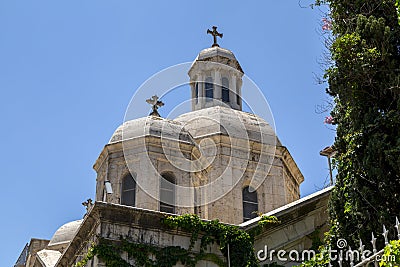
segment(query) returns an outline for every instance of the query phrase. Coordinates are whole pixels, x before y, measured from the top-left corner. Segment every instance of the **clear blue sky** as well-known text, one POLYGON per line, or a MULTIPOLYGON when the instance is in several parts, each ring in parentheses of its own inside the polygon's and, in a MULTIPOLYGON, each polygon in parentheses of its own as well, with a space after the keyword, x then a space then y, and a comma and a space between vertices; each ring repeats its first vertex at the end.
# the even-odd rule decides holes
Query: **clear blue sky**
MULTIPOLYGON (((320 60, 323 50, 323 39, 320 33, 322 11, 300 8, 297 1, 206 1, 196 2, 192 1, 72 0, 65 1, 43 0, 0 0, 0 104, 2 152, 0 156, 2 189, 0 196, 2 211, 0 226, 0 266, 12 266, 26 243, 33 237, 50 239, 55 230, 64 223, 81 218, 85 212, 81 202, 94 197, 96 177, 92 165, 117 126, 123 121, 124 112, 135 90, 151 75, 169 66, 193 60, 201 49, 211 46, 211 37, 204 32, 214 24, 225 35, 219 43, 234 52, 245 72, 263 91, 273 111, 278 134, 283 144, 287 146, 306 178, 300 190, 304 196, 323 187, 328 174, 326 159, 319 155, 319 150, 333 142, 334 132, 323 125, 324 114, 316 114, 316 106, 324 103, 327 98, 324 87, 316 84, 313 73, 321 74, 320 60)), ((303 0, 303 6, 312 3, 303 0)))

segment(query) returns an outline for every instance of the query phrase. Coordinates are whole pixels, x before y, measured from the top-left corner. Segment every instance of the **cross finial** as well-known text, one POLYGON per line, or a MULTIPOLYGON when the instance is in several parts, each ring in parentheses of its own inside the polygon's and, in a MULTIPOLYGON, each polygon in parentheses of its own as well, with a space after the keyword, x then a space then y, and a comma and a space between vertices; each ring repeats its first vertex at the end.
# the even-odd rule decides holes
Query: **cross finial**
POLYGON ((148 115, 153 116, 161 117, 159 113, 158 112, 158 108, 165 105, 164 104, 162 101, 158 100, 159 99, 157 95, 155 95, 145 101, 152 106, 152 112, 148 115))
POLYGON ((93 206, 92 199, 88 198, 90 199, 87 199, 87 201, 82 203, 83 206, 85 206, 87 211, 89 211, 89 209, 93 206))
POLYGON ((223 38, 223 34, 218 32, 216 26, 212 26, 212 31, 208 29, 207 32, 207 34, 211 34, 213 36, 213 40, 214 42, 212 46, 213 47, 219 47, 219 45, 217 43, 217 37, 223 38))

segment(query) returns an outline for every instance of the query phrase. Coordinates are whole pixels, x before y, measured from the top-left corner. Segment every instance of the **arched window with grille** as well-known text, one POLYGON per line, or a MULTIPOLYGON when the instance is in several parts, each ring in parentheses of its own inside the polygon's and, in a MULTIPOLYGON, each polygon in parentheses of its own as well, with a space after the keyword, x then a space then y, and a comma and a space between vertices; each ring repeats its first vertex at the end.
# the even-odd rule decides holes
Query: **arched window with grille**
POLYGON ((124 176, 122 180, 121 191, 121 204, 124 205, 131 206, 135 206, 136 192, 136 182, 132 175, 130 173, 125 176, 124 176))
POLYGON ((205 93, 206 101, 212 101, 212 100, 214 96, 214 88, 213 81, 211 77, 207 77, 205 83, 205 93))
POLYGON ((257 217, 258 205, 257 193, 255 190, 251 192, 250 191, 250 187, 248 186, 244 188, 243 189, 242 193, 243 205, 243 220, 246 221, 251 219, 257 217))
POLYGON ((175 181, 176 183, 175 178, 173 174, 171 173, 165 173, 161 175, 160 182, 160 211, 163 212, 171 213, 175 213, 175 181))
POLYGON ((222 101, 228 103, 230 102, 229 93, 229 82, 228 78, 224 77, 222 79, 222 101))

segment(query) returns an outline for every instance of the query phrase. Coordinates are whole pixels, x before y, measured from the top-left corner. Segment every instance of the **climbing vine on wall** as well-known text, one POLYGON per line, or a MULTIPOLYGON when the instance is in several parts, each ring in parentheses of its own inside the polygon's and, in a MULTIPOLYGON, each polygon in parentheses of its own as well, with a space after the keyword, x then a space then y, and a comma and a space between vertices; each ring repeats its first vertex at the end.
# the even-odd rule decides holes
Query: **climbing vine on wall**
MULTIPOLYGON (((329 16, 331 36, 329 51, 331 56, 324 76, 328 84, 326 91, 333 99, 335 104, 331 114, 333 121, 337 128, 334 146, 336 150, 335 163, 337 168, 336 185, 332 191, 329 208, 331 229, 330 238, 334 245, 340 238, 346 238, 349 246, 358 246, 359 239, 366 240, 370 238, 372 232, 381 231, 383 225, 390 225, 400 212, 400 196, 398 188, 400 187, 400 31, 398 7, 399 0, 317 0, 318 4, 324 3, 330 6, 329 16)), ((382 246, 384 241, 377 239, 378 246, 382 246)))
POLYGON ((81 267, 86 265, 89 260, 96 256, 105 263, 107 267, 124 267, 132 266, 120 256, 125 252, 135 261, 135 266, 143 266, 147 267, 154 266, 171 267, 175 265, 179 262, 187 266, 194 267, 198 261, 205 260, 213 262, 219 266, 225 266, 227 265, 218 255, 206 252, 206 248, 215 243, 219 246, 221 252, 227 259, 228 253, 228 245, 230 253, 230 263, 232 267, 253 267, 258 266, 258 262, 254 252, 254 237, 260 233, 262 229, 272 224, 280 223, 276 217, 272 216, 261 216, 257 226, 247 232, 234 225, 227 225, 216 220, 208 221, 202 220, 197 215, 187 214, 179 216, 170 216, 162 219, 162 223, 170 228, 183 230, 191 233, 190 244, 188 250, 178 246, 170 246, 162 248, 153 245, 133 243, 123 237, 119 242, 114 242, 100 237, 98 244, 94 244, 90 247, 86 256, 74 266, 81 267), (193 252, 192 250, 200 236, 200 252, 193 252))

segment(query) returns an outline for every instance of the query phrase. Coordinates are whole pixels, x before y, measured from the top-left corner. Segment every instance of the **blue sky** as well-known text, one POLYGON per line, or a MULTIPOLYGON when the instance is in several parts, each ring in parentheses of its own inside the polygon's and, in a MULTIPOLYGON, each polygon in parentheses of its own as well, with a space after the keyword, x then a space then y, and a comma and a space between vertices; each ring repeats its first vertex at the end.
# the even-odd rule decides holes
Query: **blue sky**
MULTIPOLYGON (((319 155, 319 150, 332 143, 335 133, 323 124, 324 114, 316 114, 316 108, 328 99, 323 85, 317 85, 314 76, 322 73, 320 63, 324 47, 320 30, 323 13, 319 9, 300 8, 297 1, 208 1, 194 2, 190 1, 72 0, 65 1, 42 0, 0 0, 0 104, 2 152, 0 156, 2 191, 0 198, 2 205, 0 266, 12 266, 25 244, 33 237, 50 239, 55 230, 64 223, 81 218, 85 210, 81 203, 88 198, 94 199, 95 175, 92 165, 117 126, 123 121, 125 110, 136 89, 150 76, 167 67, 194 59, 199 51, 211 45, 213 39, 204 32, 214 24, 225 35, 219 43, 234 52, 244 71, 263 91, 272 109, 279 138, 288 148, 306 178, 300 190, 304 196, 324 186, 328 173, 326 159, 319 155)), ((302 5, 307 6, 312 1, 303 0, 302 5)))

